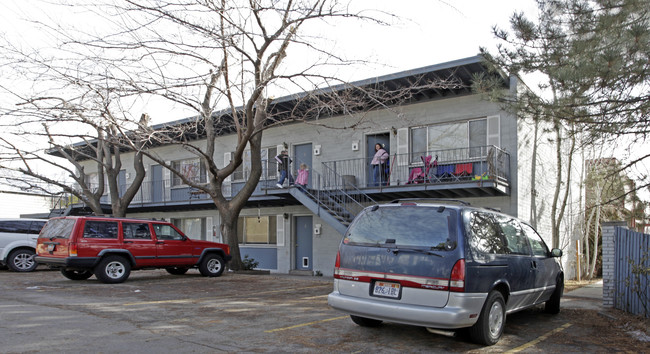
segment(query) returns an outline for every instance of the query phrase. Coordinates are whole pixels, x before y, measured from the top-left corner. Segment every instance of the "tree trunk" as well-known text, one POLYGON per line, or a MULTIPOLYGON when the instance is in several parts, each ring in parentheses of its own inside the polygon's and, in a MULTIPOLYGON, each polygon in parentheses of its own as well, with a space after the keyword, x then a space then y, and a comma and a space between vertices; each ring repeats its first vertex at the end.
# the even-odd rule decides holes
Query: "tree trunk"
POLYGON ((243 264, 241 260, 238 237, 237 234, 237 223, 239 215, 239 211, 233 211, 231 212, 220 212, 221 221, 220 230, 225 242, 229 245, 232 258, 231 262, 229 264, 230 269, 235 270, 239 270, 243 269, 243 264))
POLYGON ((539 120, 535 119, 534 122, 534 134, 532 155, 531 170, 531 184, 530 188, 531 198, 531 203, 529 221, 532 227, 537 228, 537 220, 538 214, 537 205, 536 174, 537 156, 538 142, 538 138, 539 120))
POLYGON ((556 182, 552 205, 551 206, 551 215, 552 237, 552 248, 557 248, 559 244, 559 231, 560 227, 559 218, 557 214, 559 195, 563 184, 562 177, 562 173, 563 163, 561 150, 562 140, 559 122, 555 121, 554 124, 554 128, 556 135, 556 182))
POLYGON ((597 261, 598 253, 598 246, 600 230, 600 220, 601 206, 597 206, 596 217, 594 231, 594 242, 592 251, 592 255, 591 268, 589 272, 589 277, 591 278, 595 277, 595 273, 597 261))
POLYGON ((585 234, 583 238, 583 248, 584 246, 583 259, 584 259, 583 266, 586 272, 585 273, 586 277, 589 278, 589 270, 591 269, 590 256, 591 252, 590 251, 590 238, 592 226, 592 222, 597 209, 593 208, 590 213, 588 220, 585 227, 585 234))

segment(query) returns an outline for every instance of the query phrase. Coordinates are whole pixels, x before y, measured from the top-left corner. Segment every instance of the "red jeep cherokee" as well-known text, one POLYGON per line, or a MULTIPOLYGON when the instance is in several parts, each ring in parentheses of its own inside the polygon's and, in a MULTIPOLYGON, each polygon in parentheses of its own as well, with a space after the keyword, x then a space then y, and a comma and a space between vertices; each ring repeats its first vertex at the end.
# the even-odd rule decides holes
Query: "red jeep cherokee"
POLYGON ((89 217, 63 217, 50 219, 41 231, 38 239, 35 259, 37 263, 47 265, 52 268, 59 268, 64 276, 72 280, 86 280, 94 274, 103 283, 121 283, 127 279, 131 270, 150 268, 164 268, 171 274, 180 275, 186 273, 189 268, 197 267, 202 275, 212 277, 220 276, 223 272, 227 261, 231 260, 229 245, 214 242, 191 240, 171 224, 163 221, 87 216, 89 217))

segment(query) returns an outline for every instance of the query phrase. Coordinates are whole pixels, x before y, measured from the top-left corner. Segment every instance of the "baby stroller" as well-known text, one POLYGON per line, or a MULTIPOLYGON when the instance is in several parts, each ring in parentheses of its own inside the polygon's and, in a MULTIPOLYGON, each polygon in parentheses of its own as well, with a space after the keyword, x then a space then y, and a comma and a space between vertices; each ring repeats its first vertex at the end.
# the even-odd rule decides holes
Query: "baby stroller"
POLYGON ((435 161, 431 162, 433 156, 420 156, 423 162, 423 166, 424 170, 418 167, 414 168, 410 171, 409 178, 407 184, 418 184, 422 183, 429 182, 429 178, 428 177, 431 172, 432 168, 437 166, 437 155, 435 161))

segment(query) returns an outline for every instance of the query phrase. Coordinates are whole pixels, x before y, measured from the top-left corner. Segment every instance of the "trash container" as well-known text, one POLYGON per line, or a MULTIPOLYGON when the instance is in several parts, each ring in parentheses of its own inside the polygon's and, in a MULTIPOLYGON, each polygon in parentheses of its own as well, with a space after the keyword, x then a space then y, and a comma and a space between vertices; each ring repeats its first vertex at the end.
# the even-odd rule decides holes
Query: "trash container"
POLYGON ((342 175, 342 180, 343 184, 342 188, 345 189, 351 189, 352 187, 356 187, 356 177, 353 175, 342 175))

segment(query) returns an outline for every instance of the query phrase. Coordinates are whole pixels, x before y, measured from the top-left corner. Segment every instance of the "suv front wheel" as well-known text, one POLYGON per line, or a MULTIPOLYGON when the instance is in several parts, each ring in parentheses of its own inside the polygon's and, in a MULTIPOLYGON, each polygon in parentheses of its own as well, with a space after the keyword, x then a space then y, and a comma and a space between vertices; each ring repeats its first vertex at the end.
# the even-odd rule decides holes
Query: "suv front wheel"
POLYGON ((122 283, 130 276, 131 264, 124 257, 112 255, 103 258, 95 268, 94 271, 95 276, 102 282, 107 283, 122 283))
POLYGON ((207 254, 204 258, 200 264, 199 269, 200 273, 204 276, 211 277, 215 277, 219 276, 223 273, 224 269, 224 261, 222 257, 216 254, 207 254))
POLYGON ((36 269, 37 265, 33 258, 35 254, 35 252, 29 249, 18 249, 11 252, 7 260, 7 265, 12 271, 19 272, 30 272, 36 269))

